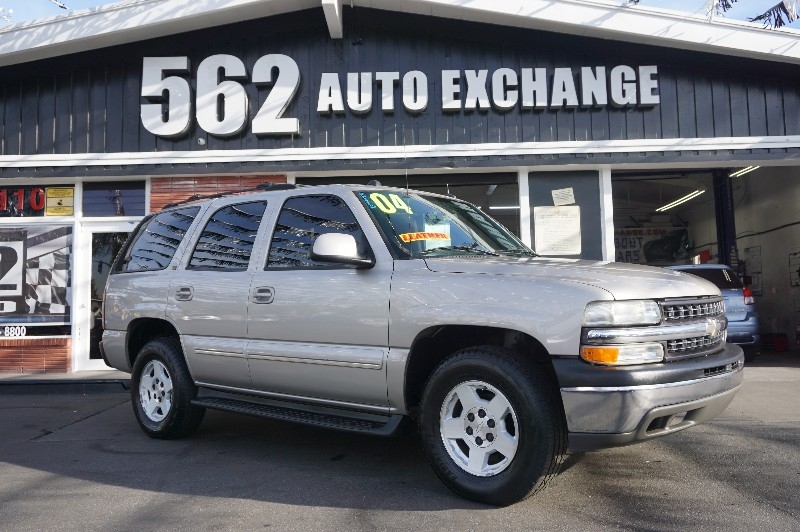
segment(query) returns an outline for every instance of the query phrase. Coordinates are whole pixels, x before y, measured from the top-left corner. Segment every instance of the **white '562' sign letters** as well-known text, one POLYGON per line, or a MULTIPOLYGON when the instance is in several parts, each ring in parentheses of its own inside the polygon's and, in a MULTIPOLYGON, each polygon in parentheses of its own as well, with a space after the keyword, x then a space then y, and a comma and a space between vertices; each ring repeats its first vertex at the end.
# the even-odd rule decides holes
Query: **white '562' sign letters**
MULTIPOLYGON (((204 59, 199 65, 197 71, 196 118, 198 126, 211 135, 220 136, 230 136, 238 134, 246 127, 248 119, 248 96, 240 80, 246 80, 248 76, 244 63, 235 56, 219 54, 204 59)), ((192 93, 188 79, 172 74, 189 72, 189 61, 187 57, 145 57, 143 61, 142 96, 148 100, 163 99, 157 103, 148 103, 141 106, 142 125, 150 132, 161 137, 177 137, 186 133, 191 126, 192 114, 192 93)), ((282 118, 284 111, 296 93, 300 83, 300 72, 295 60, 279 53, 262 56, 253 66, 251 80, 256 85, 272 84, 272 89, 252 121, 252 132, 259 135, 280 134, 298 134, 300 121, 296 118, 282 118), (273 71, 277 68, 278 76, 273 81, 273 71)))

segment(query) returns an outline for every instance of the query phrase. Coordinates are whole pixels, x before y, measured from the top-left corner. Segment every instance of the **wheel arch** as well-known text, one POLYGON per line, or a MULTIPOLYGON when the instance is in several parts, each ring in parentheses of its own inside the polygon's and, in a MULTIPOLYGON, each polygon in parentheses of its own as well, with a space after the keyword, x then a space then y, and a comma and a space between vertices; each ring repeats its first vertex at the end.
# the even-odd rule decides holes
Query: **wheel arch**
POLYGON ((542 343, 528 334, 512 329, 497 327, 461 325, 439 325, 425 329, 419 333, 412 344, 406 365, 404 384, 404 394, 406 410, 413 416, 417 415, 423 392, 428 379, 438 365, 447 357, 463 349, 484 345, 505 347, 513 351, 523 360, 527 360, 551 376, 553 383, 558 383, 549 353, 542 343))
POLYGON ((166 320, 158 318, 137 318, 130 323, 128 327, 127 338, 127 355, 129 364, 132 369, 139 352, 146 343, 156 338, 174 338, 179 340, 179 335, 177 330, 172 323, 166 320))

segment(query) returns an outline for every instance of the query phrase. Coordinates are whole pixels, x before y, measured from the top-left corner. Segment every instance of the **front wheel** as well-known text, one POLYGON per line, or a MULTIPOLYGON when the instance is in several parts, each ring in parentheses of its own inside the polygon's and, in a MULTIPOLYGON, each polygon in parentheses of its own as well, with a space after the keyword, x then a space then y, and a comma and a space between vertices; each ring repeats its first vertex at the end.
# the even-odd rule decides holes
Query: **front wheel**
POLYGON ((566 447, 566 431, 557 390, 548 371, 537 371, 534 365, 521 360, 509 349, 492 346, 464 349, 442 362, 429 379, 422 400, 420 427, 427 456, 439 478, 453 491, 467 498, 492 505, 508 505, 524 499, 541 489, 558 472, 566 447))
POLYGON ((131 378, 131 393, 134 412, 141 427, 150 437, 161 439, 175 439, 187 436, 194 432, 204 417, 205 408, 194 406, 191 402, 196 396, 197 389, 191 378, 183 358, 181 348, 177 339, 169 338, 160 338, 148 342, 140 351, 133 366, 131 378))

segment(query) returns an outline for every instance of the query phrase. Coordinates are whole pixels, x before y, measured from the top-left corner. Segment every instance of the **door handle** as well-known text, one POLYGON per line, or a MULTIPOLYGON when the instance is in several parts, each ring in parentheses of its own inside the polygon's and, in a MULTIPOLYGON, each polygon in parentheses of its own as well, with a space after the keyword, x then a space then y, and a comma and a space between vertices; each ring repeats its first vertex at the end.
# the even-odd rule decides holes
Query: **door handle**
POLYGON ((188 301, 192 300, 193 296, 193 288, 190 286, 186 287, 185 285, 184 287, 180 287, 176 290, 175 297, 176 301, 188 301))
POLYGON ((273 287, 257 287, 251 290, 251 302, 258 304, 268 304, 273 302, 275 293, 273 287))

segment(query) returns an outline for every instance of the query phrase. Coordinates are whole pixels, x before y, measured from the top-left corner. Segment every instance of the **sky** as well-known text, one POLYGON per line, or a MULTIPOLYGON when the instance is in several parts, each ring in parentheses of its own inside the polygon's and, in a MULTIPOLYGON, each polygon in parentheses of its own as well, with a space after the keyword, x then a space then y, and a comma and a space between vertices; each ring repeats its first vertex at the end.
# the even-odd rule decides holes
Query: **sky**
MULTIPOLYGON (((56 0, 68 6, 68 10, 61 9, 50 0, 0 0, 0 8, 4 8, 6 15, 9 9, 13 10, 12 22, 17 23, 66 14, 70 11, 76 11, 114 2, 110 0, 56 0)), ((776 4, 780 0, 738 0, 734 5, 733 9, 729 10, 724 17, 736 20, 743 20, 761 13, 776 4)), ((640 0, 640 5, 663 8, 694 13, 704 13, 705 0, 640 0)), ((800 27, 800 20, 790 25, 792 27, 800 27)), ((6 25, 6 21, 0 20, 0 26, 6 25)))

